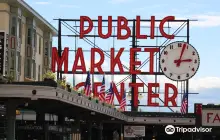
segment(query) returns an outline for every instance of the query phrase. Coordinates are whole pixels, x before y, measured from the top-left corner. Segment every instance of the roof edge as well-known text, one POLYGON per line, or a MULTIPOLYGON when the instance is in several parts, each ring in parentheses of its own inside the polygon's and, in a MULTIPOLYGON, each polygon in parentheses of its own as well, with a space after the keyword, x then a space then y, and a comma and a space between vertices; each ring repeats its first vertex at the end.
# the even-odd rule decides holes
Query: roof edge
POLYGON ((53 36, 56 36, 58 34, 58 30, 52 25, 44 18, 36 11, 23 0, 17 0, 19 3, 20 4, 26 8, 28 10, 35 16, 39 19, 51 29, 53 33, 53 36))

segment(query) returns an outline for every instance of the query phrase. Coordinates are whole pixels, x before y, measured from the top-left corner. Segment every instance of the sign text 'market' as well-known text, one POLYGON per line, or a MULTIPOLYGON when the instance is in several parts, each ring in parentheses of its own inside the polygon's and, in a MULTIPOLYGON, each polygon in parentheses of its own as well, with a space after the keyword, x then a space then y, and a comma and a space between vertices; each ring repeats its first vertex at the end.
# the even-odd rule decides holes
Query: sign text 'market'
MULTIPOLYGON (((150 57, 149 62, 149 72, 150 74, 154 74, 154 54, 160 51, 160 49, 158 48, 144 48, 142 51, 142 48, 130 48, 130 58, 129 65, 130 63, 129 72, 131 74, 140 74, 142 70, 133 69, 133 66, 141 66, 142 62, 134 59, 134 56, 136 52, 143 52, 149 53, 150 57)), ((52 63, 51 68, 53 72, 55 72, 56 66, 57 63, 57 71, 60 71, 64 65, 64 73, 68 73, 69 55, 69 48, 65 47, 62 54, 60 58, 56 47, 52 47, 52 63)), ((91 74, 94 74, 96 68, 100 74, 104 74, 102 67, 103 64, 105 59, 103 50, 102 50, 98 48, 91 48, 90 66, 90 70, 91 74), (99 60, 95 59, 98 54, 100 56, 99 60)), ((120 48, 116 55, 115 52, 115 48, 111 48, 110 51, 110 62, 109 60, 110 72, 115 75, 115 69, 116 65, 117 65, 121 74, 125 73, 125 71, 123 67, 123 65, 120 58, 123 53, 125 49, 126 48, 120 48)), ((82 48, 78 48, 76 52, 75 58, 70 58, 74 60, 74 62, 72 68, 72 72, 74 75, 77 71, 81 70, 83 74, 86 74, 86 66, 85 62, 84 55, 82 48)))

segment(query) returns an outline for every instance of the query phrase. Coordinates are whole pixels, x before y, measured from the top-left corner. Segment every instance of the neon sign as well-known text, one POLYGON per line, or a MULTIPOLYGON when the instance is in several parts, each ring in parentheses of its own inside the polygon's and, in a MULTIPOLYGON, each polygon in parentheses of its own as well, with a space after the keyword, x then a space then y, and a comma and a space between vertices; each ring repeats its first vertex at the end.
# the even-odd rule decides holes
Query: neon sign
MULTIPOLYGON (((165 75, 167 77, 175 81, 183 81, 188 79, 194 76, 199 67, 199 56, 196 50, 189 44, 185 42, 175 42, 170 44, 164 49, 167 53, 163 55, 160 59, 160 63, 163 69, 162 71, 165 75), (169 77, 171 72, 167 72, 168 66, 174 69, 171 77, 169 77), (177 51, 173 51, 169 48, 176 48, 177 51), (174 73, 179 73, 184 75, 174 75, 174 73), (173 63, 172 65, 169 63, 173 63), (178 71, 183 70, 180 72, 178 71)), ((129 74, 139 74, 143 71, 131 69, 135 66, 141 66, 141 61, 135 60, 134 57, 135 53, 140 52, 144 52, 150 55, 149 63, 149 67, 148 72, 153 75, 155 74, 154 69, 154 54, 160 52, 160 48, 130 48, 130 57, 129 66, 130 64, 129 74)), ((60 57, 59 58, 58 52, 56 47, 52 47, 52 65, 51 67, 53 72, 56 72, 56 66, 58 71, 62 71, 61 70, 64 65, 64 74, 68 72, 69 52, 69 48, 65 47, 60 57)), ((102 68, 105 58, 104 53, 101 49, 97 48, 91 48, 90 69, 90 73, 93 74, 98 72, 100 74, 105 74, 102 68), (98 55, 100 56, 98 62, 94 57, 98 55), (99 71, 95 71, 96 68, 99 71)), ((164 87, 164 106, 168 106, 168 104, 174 107, 177 107, 176 99, 178 94, 178 90, 176 86, 170 83, 165 83, 164 87), (172 94, 168 93, 172 90, 172 94)), ((126 48, 120 48, 116 55, 115 50, 116 49, 112 48, 110 50, 110 59, 109 64, 111 73, 115 74, 115 70, 116 65, 117 65, 121 74, 125 73, 125 70, 123 69, 123 65, 120 58, 126 48)), ((125 40, 131 36, 131 32, 128 26, 128 20, 124 17, 119 16, 117 20, 117 39, 121 40, 125 40), (127 33, 124 35, 120 34, 122 30, 126 30, 127 33)), ((85 63, 84 54, 82 48, 78 48, 75 55, 74 62, 72 66, 72 72, 73 74, 79 71, 86 75, 86 67, 85 63)), ((91 33, 93 26, 93 21, 89 17, 85 16, 80 16, 80 38, 83 38, 87 34, 91 33), (88 29, 84 29, 84 23, 87 22, 89 23, 88 29)), ((148 93, 147 106, 159 106, 159 103, 152 101, 156 98, 159 98, 159 93, 153 93, 152 89, 156 87, 160 87, 160 83, 147 83, 148 87, 148 93)), ((98 34, 101 38, 106 39, 110 37, 112 32, 112 23, 113 21, 111 16, 108 17, 108 32, 104 35, 102 32, 102 18, 100 15, 98 18, 98 34)), ((175 20, 175 16, 168 16, 161 20, 160 19, 159 29, 162 36, 168 39, 174 39, 175 36, 165 33, 163 29, 166 22, 175 20)), ((133 87, 134 91, 134 106, 138 107, 138 88, 144 86, 144 83, 129 83, 129 87, 133 87)), ((120 92, 113 82, 113 90, 119 103, 121 102, 124 92, 124 83, 120 83, 120 92)), ((140 35, 140 16, 136 16, 136 39, 146 39, 149 37, 146 35, 140 35)), ((155 18, 153 15, 150 20, 151 25, 149 39, 154 39, 155 18)), ((94 90, 94 96, 99 96, 97 88, 101 86, 101 82, 95 82, 93 86, 94 90)), ((83 82, 76 85, 76 89, 77 88, 84 86, 84 82, 83 82)))

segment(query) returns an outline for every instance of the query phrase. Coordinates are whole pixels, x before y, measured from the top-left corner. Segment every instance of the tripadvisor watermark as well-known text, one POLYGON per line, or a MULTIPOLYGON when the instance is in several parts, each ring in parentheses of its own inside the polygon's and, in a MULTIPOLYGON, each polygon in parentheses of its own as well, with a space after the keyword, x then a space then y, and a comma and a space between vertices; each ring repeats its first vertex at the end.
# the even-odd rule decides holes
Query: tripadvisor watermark
POLYGON ((173 125, 167 125, 165 128, 165 130, 166 134, 171 135, 175 133, 176 132, 180 133, 195 132, 193 133, 200 132, 212 132, 212 128, 208 128, 198 127, 200 128, 195 127, 191 128, 177 127, 178 126, 174 127, 173 125))

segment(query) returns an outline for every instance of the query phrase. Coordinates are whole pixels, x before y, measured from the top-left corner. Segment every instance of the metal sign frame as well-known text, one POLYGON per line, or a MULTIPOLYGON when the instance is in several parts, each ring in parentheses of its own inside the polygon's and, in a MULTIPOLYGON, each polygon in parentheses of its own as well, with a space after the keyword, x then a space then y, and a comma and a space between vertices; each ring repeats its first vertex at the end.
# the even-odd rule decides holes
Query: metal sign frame
MULTIPOLYGON (((64 47, 62 44, 62 39, 65 37, 74 37, 75 39, 75 44, 73 48, 69 50, 75 52, 79 46, 77 46, 76 39, 79 39, 79 24, 80 20, 78 19, 56 19, 54 20, 58 20, 58 53, 60 57, 64 47), (68 31, 72 33, 73 34, 65 34, 63 28, 67 29, 68 31)), ((161 52, 166 45, 170 43, 171 40, 168 39, 161 44, 159 46, 158 39, 163 37, 157 33, 155 36, 155 41, 156 39, 157 44, 153 46, 151 45, 138 45, 138 40, 136 39, 135 30, 136 25, 135 24, 136 20, 134 19, 128 19, 132 34, 131 41, 131 47, 134 48, 144 48, 151 47, 160 48, 161 52)), ((168 32, 170 27, 169 22, 173 22, 182 24, 172 33, 175 35, 175 38, 184 38, 185 42, 189 43, 189 25, 190 21, 194 21, 196 20, 192 20, 186 19, 188 20, 181 20, 169 21, 167 26, 168 32), (181 31, 185 29, 186 31, 185 35, 178 35, 181 31)), ((90 47, 100 48, 96 43, 96 38, 99 38, 98 34, 95 31, 94 34, 84 35, 86 36, 82 39, 91 46, 90 47), (91 39, 92 37, 93 41, 91 39)), ((146 82, 139 77, 139 76, 135 74, 131 74, 127 73, 127 77, 123 79, 118 83, 115 85, 119 86, 121 82, 123 82, 131 78, 131 83, 136 83, 138 79, 139 80, 145 84, 145 86, 147 86, 146 82)), ((163 74, 160 69, 159 62, 160 53, 156 53, 155 56, 158 61, 155 62, 156 67, 156 71, 154 75, 154 80, 156 84, 158 81, 158 75, 163 75, 163 74)), ((189 81, 188 80, 179 82, 179 85, 181 85, 181 95, 183 94, 182 91, 186 92, 188 96, 188 94, 198 94, 196 93, 189 93, 189 81)), ((138 108, 134 106, 133 102, 134 96, 134 88, 131 88, 131 104, 126 106, 131 106, 131 111, 138 111, 138 108)), ((61 70, 57 72, 57 77, 62 80, 62 74, 65 72, 61 70)), ((114 44, 114 39, 116 36, 114 31, 117 26, 113 26, 113 35, 111 35, 111 38, 113 38, 113 46, 114 44)), ((149 62, 149 58, 142 62, 144 63, 138 68, 141 68, 149 62)), ((109 71, 105 71, 103 72, 107 75, 111 75, 114 77, 109 71)), ((146 22, 150 22, 150 20, 142 20, 140 21, 146 22)), ((174 111, 169 105, 168 107, 173 113, 174 111)), ((105 51, 103 52, 108 54, 109 50, 102 50, 105 51)), ((155 26, 155 31, 158 32, 158 27, 155 26)), ((149 75, 151 74, 144 72, 146 73, 140 73, 142 74, 149 75)), ((97 20, 91 20, 96 23, 99 21, 97 20)), ((87 49, 83 50, 88 52, 91 50, 87 49)), ((72 74, 72 71, 68 71, 68 74, 72 74)), ((103 23, 107 22, 108 21, 103 19, 103 23)), ((160 102, 164 102, 163 100, 159 98, 160 102)), ((113 20, 113 22, 117 22, 117 20, 113 20)), ((97 28, 97 26, 93 26, 93 28, 97 28)), ((83 73, 77 72, 77 74, 81 74, 83 73)), ((162 20, 157 20, 158 23, 162 20)), ((157 91, 156 90, 152 93, 156 93, 157 91)), ((136 54, 135 58, 135 60, 138 54, 136 54)), ((141 106, 147 106, 145 105, 138 105, 141 106)), ((137 69, 134 66, 133 69, 137 69)), ((73 81, 73 84, 75 84, 75 81, 73 81)), ((188 106, 187 108, 187 114, 188 112, 188 106)), ((94 77, 95 74, 91 75, 94 77)), ((122 66, 126 67, 124 64, 122 66)), ((162 94, 164 93, 159 93, 162 94)), ((187 98, 188 101, 188 97, 187 98)))

